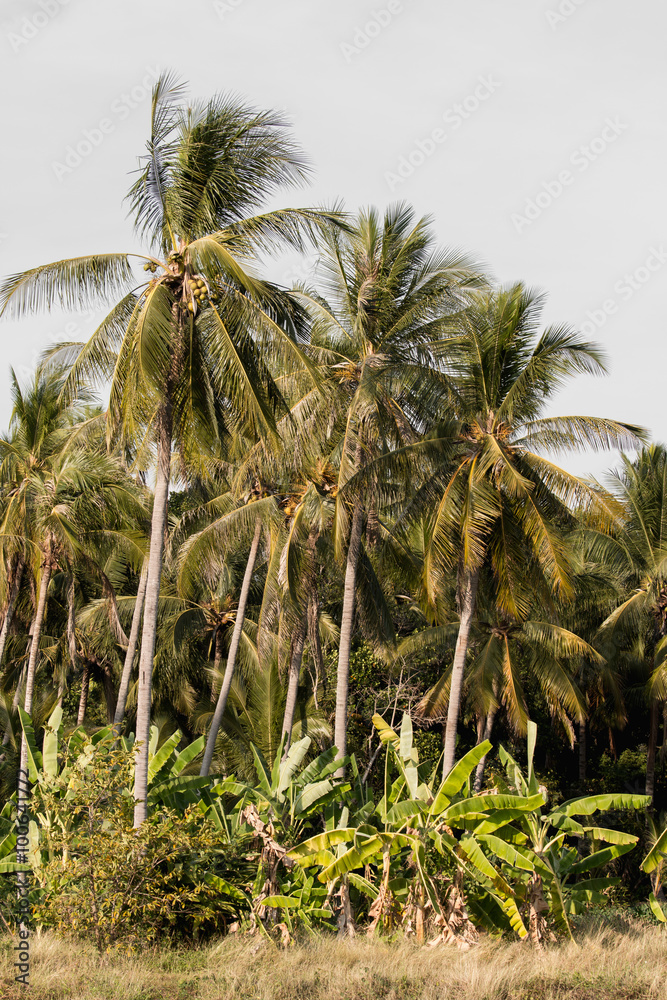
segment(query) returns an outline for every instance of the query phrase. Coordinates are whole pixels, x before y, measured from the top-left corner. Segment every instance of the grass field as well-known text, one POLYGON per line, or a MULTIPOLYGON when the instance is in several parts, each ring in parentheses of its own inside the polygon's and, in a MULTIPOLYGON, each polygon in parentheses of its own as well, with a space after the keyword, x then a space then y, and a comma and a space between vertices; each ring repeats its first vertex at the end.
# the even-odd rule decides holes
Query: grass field
POLYGON ((4 1000, 29 997, 33 1000, 308 1000, 584 1000, 640 1000, 667 997, 667 934, 659 928, 620 919, 602 924, 591 923, 580 931, 577 944, 565 943, 536 954, 528 945, 485 941, 465 953, 446 946, 420 948, 408 942, 389 943, 361 938, 348 942, 318 938, 283 951, 252 938, 229 938, 201 949, 146 953, 132 958, 117 956, 100 959, 91 946, 65 941, 50 934, 32 937, 30 989, 14 982, 12 940, 5 935, 0 954, 0 997, 4 1000))

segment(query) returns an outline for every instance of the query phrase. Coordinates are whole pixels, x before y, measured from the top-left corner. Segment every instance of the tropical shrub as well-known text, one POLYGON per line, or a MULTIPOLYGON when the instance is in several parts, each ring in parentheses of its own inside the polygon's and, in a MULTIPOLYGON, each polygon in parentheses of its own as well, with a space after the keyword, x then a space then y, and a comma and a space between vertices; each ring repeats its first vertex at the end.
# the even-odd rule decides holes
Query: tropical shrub
POLYGON ((111 733, 94 743, 87 737, 76 749, 66 745, 61 769, 49 781, 36 785, 32 804, 38 818, 49 817, 49 823, 41 830, 33 875, 40 890, 33 913, 38 924, 95 940, 100 952, 119 946, 130 950, 165 938, 193 940, 221 932, 250 905, 244 888, 251 885, 256 864, 247 862, 248 836, 227 841, 206 816, 205 806, 189 804, 182 813, 172 808, 156 808, 138 831, 133 829, 132 777, 135 751, 117 745, 111 733))

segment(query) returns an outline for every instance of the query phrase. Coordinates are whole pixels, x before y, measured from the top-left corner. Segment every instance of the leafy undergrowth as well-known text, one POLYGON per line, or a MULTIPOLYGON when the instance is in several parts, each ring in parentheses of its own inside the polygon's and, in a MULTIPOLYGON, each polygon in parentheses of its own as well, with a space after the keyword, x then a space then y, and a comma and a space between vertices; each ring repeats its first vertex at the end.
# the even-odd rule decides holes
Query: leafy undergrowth
POLYGON ((591 925, 580 930, 578 945, 567 943, 537 953, 524 944, 485 941, 465 953, 446 946, 420 948, 408 942, 385 942, 360 938, 342 943, 332 938, 318 938, 281 952, 264 940, 227 938, 218 944, 190 951, 157 951, 130 958, 118 956, 99 959, 93 946, 69 943, 50 933, 32 937, 30 990, 13 982, 11 939, 2 938, 0 956, 0 997, 4 1000, 29 997, 33 1000, 218 1000, 638 1000, 667 997, 667 936, 658 928, 630 919, 591 925))

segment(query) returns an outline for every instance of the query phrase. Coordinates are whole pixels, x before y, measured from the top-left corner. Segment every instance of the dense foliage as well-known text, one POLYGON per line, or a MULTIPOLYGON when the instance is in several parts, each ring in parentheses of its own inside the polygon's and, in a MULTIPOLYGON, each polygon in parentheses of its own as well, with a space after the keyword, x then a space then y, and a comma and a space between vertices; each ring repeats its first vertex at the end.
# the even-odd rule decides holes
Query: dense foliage
MULTIPOLYGON (((238 925, 288 940, 296 929, 330 925, 347 934, 364 921, 372 931, 473 941, 480 929, 542 941, 570 929, 583 908, 647 898, 656 919, 663 919, 667 736, 667 452, 640 429, 609 417, 553 416, 552 398, 571 378, 604 372, 603 353, 568 326, 541 327, 542 296, 518 283, 497 289, 472 259, 438 246, 431 224, 403 204, 346 215, 339 207, 266 210, 268 198, 307 177, 305 162, 281 118, 223 96, 188 106, 181 84, 165 75, 155 87, 147 152, 129 196, 141 250, 58 261, 9 277, 0 290, 0 313, 104 305, 108 313, 86 343, 57 344, 46 351, 30 385, 12 378, 13 418, 0 443, 0 725, 2 729, 0 872, 22 868, 11 821, 28 803, 18 773, 29 774, 34 917, 41 924, 93 937, 101 950, 169 937, 202 938, 238 925), (288 289, 260 278, 263 255, 309 245, 319 254, 311 282, 288 289), (605 484, 574 476, 555 460, 569 449, 623 449, 619 468, 605 484), (106 411, 94 399, 99 387, 110 389, 106 411)), ((2 902, 8 923, 16 912, 7 881, 2 902)))

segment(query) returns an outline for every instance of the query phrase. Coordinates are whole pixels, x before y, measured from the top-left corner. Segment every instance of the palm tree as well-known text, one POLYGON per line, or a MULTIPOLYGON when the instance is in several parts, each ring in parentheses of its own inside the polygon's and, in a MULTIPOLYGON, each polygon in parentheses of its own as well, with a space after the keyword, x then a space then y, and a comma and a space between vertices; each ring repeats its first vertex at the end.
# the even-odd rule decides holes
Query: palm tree
MULTIPOLYGON (((524 686, 525 673, 532 675, 551 715, 561 726, 571 744, 574 740, 574 721, 581 726, 585 719, 586 701, 578 683, 579 665, 583 662, 593 664, 599 671, 605 660, 591 645, 575 633, 551 620, 538 616, 543 609, 536 604, 527 620, 518 621, 498 615, 491 595, 477 602, 476 615, 470 632, 469 663, 462 693, 477 719, 479 742, 491 739, 497 714, 502 706, 511 729, 519 736, 525 736, 530 716, 524 686)), ((416 721, 429 724, 446 719, 451 686, 451 666, 418 703, 412 713, 416 721)), ((403 641, 398 652, 404 656, 431 647, 441 647, 444 639, 448 646, 458 632, 458 625, 428 628, 403 641)), ((484 756, 475 771, 474 791, 481 790, 486 760, 484 756)))
POLYGON ((10 369, 12 407, 9 434, 0 438, 0 479, 3 501, 2 532, 0 542, 6 570, 7 600, 0 640, 0 663, 17 603, 24 572, 30 556, 29 527, 25 520, 26 509, 15 500, 32 469, 40 467, 70 443, 70 436, 73 423, 84 419, 81 407, 64 407, 59 399, 63 379, 57 372, 50 377, 36 377, 28 388, 22 389, 14 372, 10 369))
MULTIPOLYGON (((14 393, 19 402, 12 421, 18 425, 12 439, 0 439, 0 452, 3 456, 1 480, 7 500, 0 536, 4 540, 21 537, 30 550, 37 595, 30 635, 29 655, 25 683, 24 710, 31 714, 35 681, 39 660, 41 635, 46 614, 49 586, 54 573, 59 566, 70 576, 72 565, 79 557, 92 564, 97 540, 108 532, 113 533, 134 503, 132 486, 114 457, 87 448, 82 428, 89 428, 90 421, 73 425, 74 407, 61 407, 59 419, 53 408, 50 432, 41 439, 42 449, 30 448, 25 426, 27 413, 33 413, 45 397, 57 398, 62 377, 42 373, 37 376, 31 391, 23 393, 15 382, 14 393)), ((27 765, 27 743, 22 739, 21 768, 27 765)))
POLYGON ((624 507, 626 513, 614 538, 598 535, 590 539, 590 556, 612 568, 622 581, 624 598, 606 619, 600 629, 599 638, 610 661, 626 669, 638 667, 648 702, 650 716, 645 794, 653 796, 660 704, 667 699, 667 449, 661 445, 652 445, 641 450, 634 461, 622 455, 620 471, 611 474, 610 487, 624 507))
POLYGON ((66 307, 121 296, 86 345, 62 345, 57 356, 71 361, 68 391, 93 378, 111 379, 107 437, 135 447, 137 467, 144 469, 155 452, 155 483, 139 671, 135 789, 135 825, 145 820, 151 692, 166 513, 174 445, 180 456, 182 470, 206 471, 206 456, 235 425, 251 436, 275 433, 275 413, 284 405, 266 360, 267 346, 276 365, 309 367, 297 342, 303 335, 300 311, 286 294, 253 276, 251 269, 259 253, 281 243, 300 249, 324 218, 331 222, 339 215, 293 208, 246 217, 277 189, 302 182, 308 171, 280 116, 255 110, 228 96, 218 96, 203 104, 182 106, 183 88, 168 74, 159 79, 153 91, 150 136, 147 155, 129 195, 138 232, 150 242, 149 253, 110 253, 57 262, 11 277, 2 288, 2 311, 12 309, 16 315, 58 302, 66 307), (145 261, 144 269, 151 272, 145 283, 137 288, 131 258, 145 261))
POLYGON ((443 393, 442 366, 437 365, 432 346, 442 335, 443 317, 461 302, 461 289, 477 280, 475 267, 461 255, 436 249, 427 218, 417 220, 409 207, 396 204, 381 218, 375 209, 363 210, 349 233, 331 228, 323 238, 320 268, 326 297, 304 288, 296 294, 312 318, 311 355, 328 368, 331 392, 324 407, 332 416, 328 444, 338 468, 334 530, 336 552, 345 569, 338 664, 334 740, 340 756, 345 756, 349 669, 359 565, 364 553, 364 521, 375 518, 381 489, 379 481, 364 476, 364 469, 378 456, 415 440, 430 408, 443 393))
POLYGON ((424 557, 424 584, 429 603, 435 608, 448 575, 455 571, 459 618, 447 712, 443 765, 445 774, 453 767, 462 688, 471 629, 475 619, 479 581, 484 566, 492 576, 497 613, 517 623, 527 618, 532 602, 531 580, 538 574, 557 597, 572 594, 573 566, 565 535, 578 524, 574 511, 609 527, 618 508, 602 491, 568 473, 545 456, 544 452, 634 445, 642 432, 636 427, 609 419, 579 416, 552 417, 542 416, 552 397, 570 379, 581 373, 603 374, 604 368, 601 352, 565 326, 538 331, 544 298, 519 284, 491 292, 474 292, 469 305, 450 319, 450 342, 443 341, 452 375, 451 410, 442 415, 444 422, 413 449, 429 457, 433 470, 406 509, 398 525, 428 518, 429 538, 424 557))
POLYGON ((191 595, 203 584, 213 590, 221 580, 229 575, 228 559, 233 543, 237 549, 250 542, 240 589, 238 604, 233 615, 234 623, 228 650, 224 674, 217 698, 201 766, 201 776, 209 773, 218 733, 231 687, 244 626, 247 603, 263 532, 278 518, 278 507, 274 495, 264 493, 257 482, 240 504, 229 491, 207 502, 199 512, 200 519, 208 515, 209 523, 189 536, 180 547, 177 558, 177 588, 180 596, 191 595))

